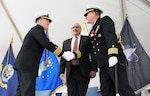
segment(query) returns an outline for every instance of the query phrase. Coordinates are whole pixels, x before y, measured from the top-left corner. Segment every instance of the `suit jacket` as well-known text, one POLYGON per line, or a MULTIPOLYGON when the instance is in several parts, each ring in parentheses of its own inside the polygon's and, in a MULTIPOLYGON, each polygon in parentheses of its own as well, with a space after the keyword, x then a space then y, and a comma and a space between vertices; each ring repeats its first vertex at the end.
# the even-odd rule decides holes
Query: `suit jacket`
MULTIPOLYGON (((37 25, 32 28, 31 29, 27 34, 24 39, 24 41, 20 50, 15 61, 14 68, 17 69, 21 69, 33 71, 37 71, 39 66, 39 62, 44 48, 46 48, 51 51, 53 52, 58 48, 57 45, 56 45, 51 42, 48 41, 50 40, 46 37, 43 27, 39 25, 37 25)), ((62 54, 61 52, 58 56, 62 55, 62 54)))
POLYGON ((118 42, 117 37, 115 31, 114 23, 110 17, 106 16, 102 18, 98 18, 96 22, 91 30, 89 35, 91 43, 92 43, 92 58, 93 62, 98 63, 96 64, 100 67, 106 66, 107 65, 108 67, 108 59, 110 56, 114 56, 114 55, 118 57, 119 63, 123 63, 123 65, 126 61, 125 55, 124 55, 120 45, 118 42))
MULTIPOLYGON (((90 41, 88 36, 83 36, 81 35, 80 43, 79 45, 79 49, 81 52, 81 56, 82 54, 81 58, 78 59, 79 63, 79 65, 82 75, 86 77, 89 77, 89 74, 91 70, 95 71, 97 70, 97 66, 96 65, 91 63, 89 57, 89 56, 91 49, 90 41)), ((66 78, 68 79, 70 74, 71 68, 71 61, 66 61, 65 59, 61 58, 60 63, 60 73, 65 73, 65 67, 67 71, 66 72, 66 78)), ((66 51, 71 51, 71 42, 72 38, 69 39, 64 41, 63 44, 63 50, 66 51)))

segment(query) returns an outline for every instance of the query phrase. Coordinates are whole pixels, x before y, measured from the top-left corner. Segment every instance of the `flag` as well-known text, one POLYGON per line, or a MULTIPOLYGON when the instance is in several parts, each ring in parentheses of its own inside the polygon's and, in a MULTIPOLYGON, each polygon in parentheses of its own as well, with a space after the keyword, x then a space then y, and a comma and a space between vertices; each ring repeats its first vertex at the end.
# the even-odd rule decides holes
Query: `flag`
POLYGON ((82 23, 82 29, 81 34, 87 36, 89 36, 89 33, 87 25, 85 21, 82 23))
POLYGON ((123 46, 124 52, 128 62, 127 70, 128 80, 129 78, 129 83, 133 89, 135 91, 136 91, 145 86, 149 83, 150 83, 150 59, 146 52, 145 51, 142 47, 142 45, 141 45, 133 31, 133 30, 127 18, 126 19, 123 26, 121 33, 121 38, 123 46))
POLYGON ((46 49, 44 49, 43 54, 42 54, 39 66, 38 75, 39 75, 36 79, 36 96, 50 96, 50 94, 54 93, 56 89, 62 85, 62 81, 59 77, 59 67, 60 65, 56 56, 56 55, 46 49), (44 94, 46 95, 43 95, 44 94))
POLYGON ((18 83, 17 74, 15 70, 14 71, 13 67, 15 60, 14 54, 12 48, 12 42, 11 42, 9 47, 7 51, 3 60, 2 64, 0 64, 0 96, 15 96, 16 91, 17 89, 18 83))

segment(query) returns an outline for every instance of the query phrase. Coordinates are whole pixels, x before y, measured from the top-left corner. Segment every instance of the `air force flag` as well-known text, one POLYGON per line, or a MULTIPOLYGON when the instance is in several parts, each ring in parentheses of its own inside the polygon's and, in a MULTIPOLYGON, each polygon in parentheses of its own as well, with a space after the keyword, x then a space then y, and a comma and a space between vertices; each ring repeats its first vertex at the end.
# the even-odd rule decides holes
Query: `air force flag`
POLYGON ((39 77, 36 78, 36 96, 50 96, 50 94, 56 90, 60 85, 61 87, 62 82, 60 78, 59 77, 59 64, 57 59, 55 55, 51 52, 46 49, 44 49, 43 53, 39 66, 39 77), (48 55, 48 57, 46 57, 46 52, 48 55), (48 94, 47 95, 43 95, 44 94, 48 94), (42 94, 42 95, 38 95, 41 94, 42 94))
MULTIPOLYGON (((44 49, 43 54, 42 54, 39 66, 38 75, 39 75, 36 79, 36 96, 50 96, 50 94, 54 93, 56 89, 62 85, 62 81, 59 77, 59 67, 60 65, 55 54, 50 51, 49 51, 46 49, 44 49)), ((46 31, 46 35, 48 36, 48 31, 46 31)))

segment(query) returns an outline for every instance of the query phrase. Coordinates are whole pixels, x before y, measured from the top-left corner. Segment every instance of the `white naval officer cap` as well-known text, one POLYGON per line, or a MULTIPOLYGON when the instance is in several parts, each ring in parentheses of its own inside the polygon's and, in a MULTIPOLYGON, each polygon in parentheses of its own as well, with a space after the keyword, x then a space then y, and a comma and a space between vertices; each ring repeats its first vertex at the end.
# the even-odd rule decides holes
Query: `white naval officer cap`
POLYGON ((94 12, 92 11, 97 12, 103 13, 103 12, 99 7, 99 6, 91 4, 87 4, 86 7, 86 14, 85 12, 84 16, 88 16, 86 15, 90 12, 94 12))
POLYGON ((38 13, 37 13, 35 17, 35 22, 36 22, 40 19, 46 19, 50 21, 48 22, 52 22, 52 21, 49 16, 49 15, 46 11, 42 11, 38 13))

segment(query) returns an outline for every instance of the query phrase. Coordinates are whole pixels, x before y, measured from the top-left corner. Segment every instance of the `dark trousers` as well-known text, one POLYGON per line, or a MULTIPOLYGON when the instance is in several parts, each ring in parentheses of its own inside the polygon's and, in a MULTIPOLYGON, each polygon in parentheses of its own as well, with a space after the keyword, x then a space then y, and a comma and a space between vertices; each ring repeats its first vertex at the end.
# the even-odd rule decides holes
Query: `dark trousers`
POLYGON ((85 96, 88 86, 90 78, 88 77, 84 77, 81 73, 80 69, 78 65, 72 65, 71 72, 68 80, 67 81, 68 95, 69 96, 85 96))
MULTIPOLYGON (((110 68, 107 66, 103 67, 101 67, 100 70, 100 74, 99 72, 100 76, 101 88, 102 96, 116 96, 116 92, 115 88, 116 90, 115 83, 115 66, 110 68)), ((118 81, 118 91, 120 95, 121 96, 135 96, 134 92, 130 86, 128 82, 127 74, 126 71, 126 67, 122 65, 118 64, 117 65, 117 69, 118 73, 117 71, 118 81)))
POLYGON ((35 88, 36 76, 36 72, 30 71, 21 70, 17 70, 18 80, 18 84, 19 82, 16 94, 16 96, 35 96, 35 88))

